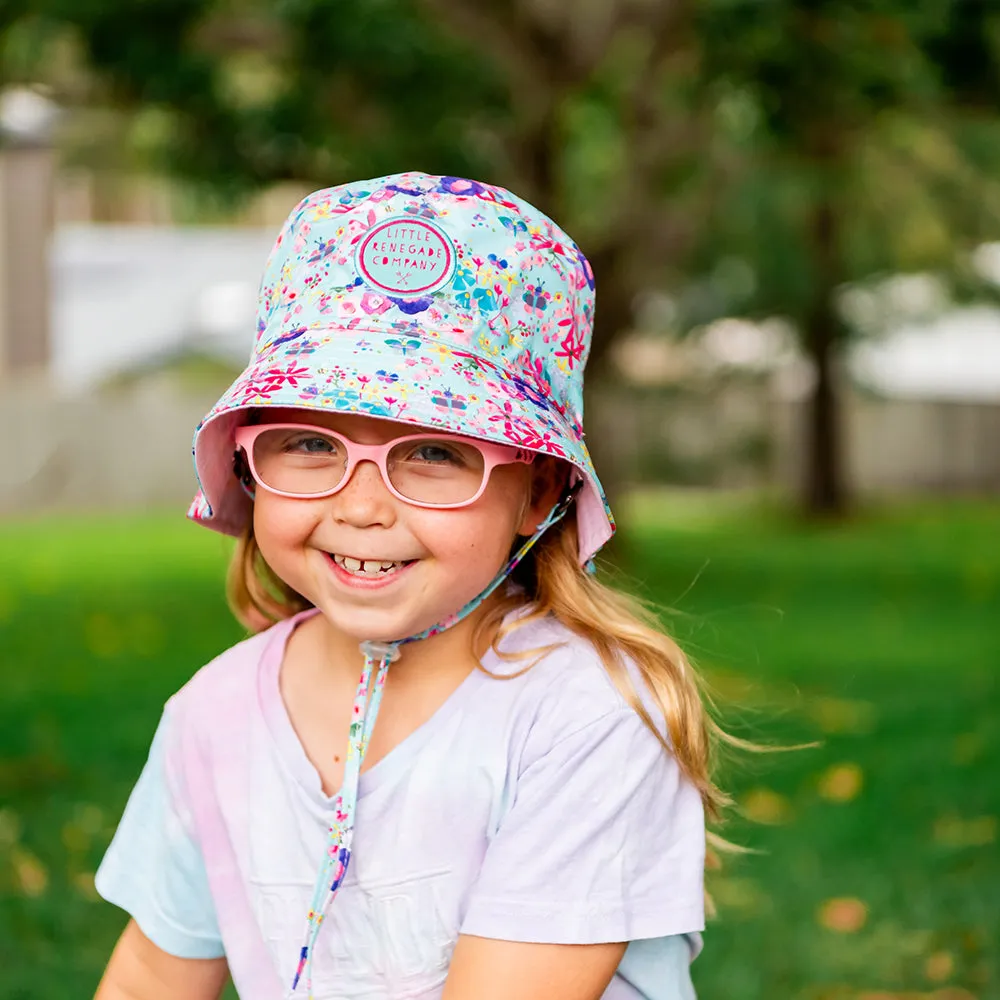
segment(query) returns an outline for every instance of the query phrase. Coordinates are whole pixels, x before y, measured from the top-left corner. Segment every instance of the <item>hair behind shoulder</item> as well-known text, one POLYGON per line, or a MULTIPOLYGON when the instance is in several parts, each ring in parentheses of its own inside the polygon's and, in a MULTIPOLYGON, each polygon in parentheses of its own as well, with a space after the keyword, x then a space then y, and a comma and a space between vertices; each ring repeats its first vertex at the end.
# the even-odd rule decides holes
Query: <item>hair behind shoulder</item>
MULTIPOLYGON (((753 746, 726 733, 709 713, 702 681, 676 642, 663 629, 655 613, 638 599, 603 583, 579 565, 576 513, 572 511, 535 545, 527 560, 515 571, 515 580, 523 585, 533 611, 508 623, 497 631, 494 646, 506 635, 532 621, 548 616, 593 645, 614 684, 700 793, 709 821, 718 821, 731 800, 712 780, 713 762, 720 742, 753 750, 753 746), (667 738, 644 704, 625 663, 633 663, 666 724, 667 738)), ((512 597, 482 624, 482 629, 493 629, 515 602, 523 603, 512 597)), ((712 842, 724 847, 726 843, 713 836, 712 842)))

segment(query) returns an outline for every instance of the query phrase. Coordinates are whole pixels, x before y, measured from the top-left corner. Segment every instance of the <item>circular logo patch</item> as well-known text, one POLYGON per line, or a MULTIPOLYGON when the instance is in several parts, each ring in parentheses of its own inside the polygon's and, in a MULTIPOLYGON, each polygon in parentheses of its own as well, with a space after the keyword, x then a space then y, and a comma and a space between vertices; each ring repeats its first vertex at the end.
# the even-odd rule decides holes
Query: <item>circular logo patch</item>
POLYGON ((398 296, 421 296, 440 289, 452 278, 455 270, 455 250, 449 238, 439 227, 425 220, 401 215, 381 223, 370 230, 358 248, 356 262, 358 270, 368 284, 385 293, 398 296))

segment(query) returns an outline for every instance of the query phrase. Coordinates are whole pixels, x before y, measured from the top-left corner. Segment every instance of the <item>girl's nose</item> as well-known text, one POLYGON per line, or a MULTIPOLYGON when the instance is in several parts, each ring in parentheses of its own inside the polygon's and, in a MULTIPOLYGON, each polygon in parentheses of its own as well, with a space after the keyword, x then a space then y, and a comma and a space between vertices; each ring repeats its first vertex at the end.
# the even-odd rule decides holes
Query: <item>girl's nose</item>
POLYGON ((355 466, 347 483, 329 499, 336 519, 353 526, 362 527, 374 525, 389 526, 395 519, 396 499, 387 488, 375 463, 368 460, 362 460, 355 466))

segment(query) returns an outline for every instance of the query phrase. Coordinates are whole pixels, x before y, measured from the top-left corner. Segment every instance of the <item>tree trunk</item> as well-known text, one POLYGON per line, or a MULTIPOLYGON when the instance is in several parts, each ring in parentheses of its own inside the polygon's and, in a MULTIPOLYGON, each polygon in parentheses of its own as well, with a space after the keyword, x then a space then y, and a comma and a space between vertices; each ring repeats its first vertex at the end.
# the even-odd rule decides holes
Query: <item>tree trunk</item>
POLYGON ((839 395, 836 380, 836 353, 840 340, 840 322, 835 312, 833 296, 837 285, 835 213, 829 200, 824 199, 814 213, 812 229, 813 257, 816 270, 816 281, 812 305, 806 318, 805 345, 814 366, 816 381, 808 407, 806 457, 803 504, 807 515, 823 517, 836 516, 845 512, 848 506, 841 448, 839 395))

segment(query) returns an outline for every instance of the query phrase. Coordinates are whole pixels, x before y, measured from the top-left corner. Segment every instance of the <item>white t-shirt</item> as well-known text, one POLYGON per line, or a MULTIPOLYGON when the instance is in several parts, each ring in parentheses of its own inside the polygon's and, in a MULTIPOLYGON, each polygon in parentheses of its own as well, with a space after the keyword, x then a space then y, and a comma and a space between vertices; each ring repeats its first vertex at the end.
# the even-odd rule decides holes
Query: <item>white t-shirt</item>
MULTIPOLYGON (((505 651, 561 644, 518 678, 471 673, 431 718, 361 776, 352 863, 323 925, 314 955, 313 983, 316 1000, 435 1000, 440 996, 459 933, 517 941, 559 943, 632 941, 604 1000, 688 1000, 694 996, 687 969, 703 930, 704 822, 699 795, 610 681, 593 647, 552 620, 524 625, 503 642, 505 651)), ((226 957, 241 1000, 276 1000, 306 996, 290 990, 333 801, 326 794, 291 725, 278 685, 287 636, 312 609, 237 644, 202 669, 166 706, 149 757, 96 878, 100 894, 129 912, 149 938, 169 953, 185 957, 226 957)), ((501 676, 518 670, 489 651, 483 669, 501 676)))

